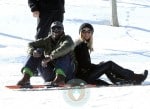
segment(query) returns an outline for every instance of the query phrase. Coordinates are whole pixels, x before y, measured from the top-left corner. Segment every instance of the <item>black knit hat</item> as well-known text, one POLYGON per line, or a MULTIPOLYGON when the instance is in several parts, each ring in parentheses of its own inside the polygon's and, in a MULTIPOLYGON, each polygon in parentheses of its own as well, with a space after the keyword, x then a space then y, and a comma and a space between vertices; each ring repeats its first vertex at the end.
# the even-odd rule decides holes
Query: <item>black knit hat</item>
POLYGON ((61 27, 63 30, 64 28, 64 27, 62 23, 58 21, 56 21, 51 24, 51 28, 56 27, 54 26, 61 27))
POLYGON ((93 32, 94 32, 94 29, 92 25, 88 23, 84 23, 80 26, 79 30, 79 34, 80 33, 82 29, 87 27, 88 28, 93 32))

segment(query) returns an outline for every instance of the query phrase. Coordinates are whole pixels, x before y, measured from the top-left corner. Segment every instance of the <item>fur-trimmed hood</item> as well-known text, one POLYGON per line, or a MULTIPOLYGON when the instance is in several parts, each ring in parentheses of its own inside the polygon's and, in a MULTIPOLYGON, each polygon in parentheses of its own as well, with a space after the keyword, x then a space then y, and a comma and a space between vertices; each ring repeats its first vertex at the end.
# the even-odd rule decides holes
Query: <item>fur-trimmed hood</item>
POLYGON ((81 38, 80 39, 76 39, 75 42, 75 46, 76 46, 83 42, 86 43, 87 43, 88 48, 90 52, 90 54, 93 50, 93 38, 91 38, 89 42, 86 41, 81 38))

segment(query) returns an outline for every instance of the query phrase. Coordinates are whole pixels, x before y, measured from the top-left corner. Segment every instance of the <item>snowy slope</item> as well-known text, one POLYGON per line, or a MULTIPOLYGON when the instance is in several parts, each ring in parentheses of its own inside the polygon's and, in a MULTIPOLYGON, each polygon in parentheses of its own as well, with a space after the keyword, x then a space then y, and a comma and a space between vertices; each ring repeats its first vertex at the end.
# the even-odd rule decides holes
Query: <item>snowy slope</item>
MULTIPOLYGON (((21 91, 12 91, 8 90, 4 87, 5 85, 16 84, 18 80, 22 77, 20 70, 26 60, 27 52, 27 43, 35 39, 34 38, 36 27, 36 18, 33 18, 29 8, 26 0, 0 0, 0 67, 0 108, 7 109, 14 108, 12 109, 18 108, 25 109, 33 107, 37 109, 43 109, 58 108, 67 109, 80 108, 85 109, 89 108, 98 109, 98 108, 105 109, 149 109, 150 97, 150 86, 144 86, 112 88, 97 88, 89 89, 85 90, 85 98, 81 100, 75 101, 70 100, 68 95, 69 91, 27 91, 29 92, 21 91)), ((142 73, 146 69, 150 70, 150 26, 150 21, 149 23, 150 15, 150 0, 118 0, 118 16, 120 27, 110 27, 110 0, 66 0, 66 10, 64 23, 66 35, 67 34, 71 35, 74 39, 78 38, 78 29, 80 25, 84 22, 92 23, 95 29, 94 36, 94 51, 92 54, 92 63, 98 63, 101 61, 105 61, 112 60, 122 66, 130 69, 138 73, 142 73)), ((39 77, 33 77, 30 81, 34 84, 43 83, 43 80, 39 77)), ((146 80, 143 84, 147 84, 150 83, 150 75, 146 80)), ((102 78, 106 80, 108 79, 104 76, 102 78)), ((78 94, 77 92, 74 94, 78 94)))

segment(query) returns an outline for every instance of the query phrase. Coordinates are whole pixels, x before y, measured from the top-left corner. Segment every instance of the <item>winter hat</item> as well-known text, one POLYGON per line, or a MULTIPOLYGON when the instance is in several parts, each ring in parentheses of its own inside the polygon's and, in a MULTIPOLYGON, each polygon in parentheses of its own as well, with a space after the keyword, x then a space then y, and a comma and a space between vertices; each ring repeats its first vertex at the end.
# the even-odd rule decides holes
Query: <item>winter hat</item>
POLYGON ((82 29, 87 27, 87 28, 91 29, 92 32, 94 32, 94 29, 92 25, 88 23, 84 23, 80 26, 79 30, 79 34, 82 30, 82 29))
POLYGON ((56 27, 62 27, 60 28, 64 29, 64 27, 62 23, 58 21, 56 21, 51 24, 51 28, 56 27))

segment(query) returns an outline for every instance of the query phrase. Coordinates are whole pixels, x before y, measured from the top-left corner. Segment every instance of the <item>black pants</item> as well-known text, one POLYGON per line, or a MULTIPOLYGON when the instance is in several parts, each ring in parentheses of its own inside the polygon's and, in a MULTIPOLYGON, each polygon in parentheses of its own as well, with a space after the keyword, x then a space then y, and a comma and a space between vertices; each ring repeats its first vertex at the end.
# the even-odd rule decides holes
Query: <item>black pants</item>
POLYGON ((86 78, 88 83, 92 83, 104 74, 106 74, 106 75, 110 80, 112 83, 116 84, 117 82, 124 81, 131 81, 133 80, 134 72, 128 69, 126 69, 122 67, 111 61, 107 61, 107 62, 101 64, 95 65, 94 64, 88 72, 88 77, 86 78))
POLYGON ((57 21, 63 22, 64 17, 64 13, 62 12, 55 11, 53 12, 49 12, 47 13, 41 12, 37 22, 37 32, 35 36, 35 39, 43 38, 47 37, 49 32, 50 32, 50 27, 52 23, 52 22, 57 21))

